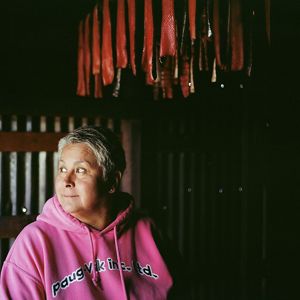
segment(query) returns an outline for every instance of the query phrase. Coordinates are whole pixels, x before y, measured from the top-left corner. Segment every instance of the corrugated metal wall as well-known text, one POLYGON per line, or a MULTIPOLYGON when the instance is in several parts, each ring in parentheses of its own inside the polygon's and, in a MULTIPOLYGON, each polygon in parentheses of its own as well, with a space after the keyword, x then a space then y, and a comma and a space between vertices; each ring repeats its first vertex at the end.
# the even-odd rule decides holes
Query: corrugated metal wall
MULTIPOLYGON (((151 118, 141 121, 141 127, 136 120, 125 138, 132 162, 139 159, 139 141, 141 137, 141 197, 136 197, 139 206, 149 209, 177 246, 183 255, 191 283, 193 299, 210 300, 234 299, 239 300, 266 299, 266 288, 268 283, 265 270, 266 250, 267 194, 264 175, 263 163, 259 154, 263 144, 260 139, 262 126, 268 127, 259 120, 249 118, 249 110, 241 106, 232 112, 218 106, 205 108, 188 116, 151 118)), ((0 154, 0 203, 1 215, 22 214, 24 209, 29 213, 38 213, 44 202, 53 192, 53 181, 57 157, 55 152, 24 153, 4 152, 0 154)), ((35 131, 66 132, 84 124, 100 124, 114 129, 118 133, 126 131, 123 121, 96 117, 91 118, 67 117, 6 116, 1 115, 1 131, 35 131)), ((12 241, 1 240, 1 260, 2 262, 12 241)), ((136 185, 137 179, 133 173, 129 180, 131 185, 136 185)), ((130 168, 139 174, 139 165, 134 165, 130 168)))
POLYGON ((216 111, 203 107, 203 111, 199 110, 199 116, 170 119, 164 118, 144 123, 143 142, 142 175, 143 173, 142 197, 145 208, 150 208, 152 213, 178 247, 188 268, 188 274, 192 287, 193 299, 210 300, 234 299, 238 300, 266 299, 266 275, 264 271, 264 264, 266 253, 266 194, 263 175, 263 169, 260 165, 259 149, 261 144, 257 135, 263 125, 259 119, 251 121, 240 103, 239 108, 232 111, 224 110, 216 111))

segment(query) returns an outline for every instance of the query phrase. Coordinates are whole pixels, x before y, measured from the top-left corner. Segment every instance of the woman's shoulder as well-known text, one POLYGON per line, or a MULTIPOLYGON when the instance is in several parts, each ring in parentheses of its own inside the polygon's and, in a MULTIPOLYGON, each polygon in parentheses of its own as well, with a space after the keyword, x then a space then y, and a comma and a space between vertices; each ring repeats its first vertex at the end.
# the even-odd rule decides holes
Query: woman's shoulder
POLYGON ((35 237, 35 239, 38 235, 46 232, 49 231, 52 226, 44 222, 38 221, 40 220, 35 220, 35 221, 25 226, 19 234, 16 239, 17 240, 21 239, 35 237))
POLYGON ((14 241, 6 258, 4 265, 13 272, 18 272, 21 274, 28 276, 35 279, 40 278, 35 274, 39 274, 40 267, 43 263, 43 259, 45 256, 46 249, 45 245, 47 244, 45 236, 46 229, 42 223, 38 221, 35 221, 24 227, 14 241))
POLYGON ((139 209, 135 209, 132 213, 129 221, 127 225, 129 229, 130 228, 134 228, 135 234, 139 234, 145 236, 151 236, 156 242, 160 242, 160 240, 164 239, 164 235, 165 235, 163 230, 160 226, 159 222, 156 221, 155 217, 154 217, 147 211, 139 209))
POLYGON ((132 220, 137 224, 142 224, 149 227, 153 230, 160 230, 161 226, 162 227, 156 216, 152 213, 146 210, 140 209, 135 209, 132 214, 132 220))
POLYGON ((49 234, 49 228, 47 227, 51 226, 46 224, 42 224, 44 223, 39 221, 34 221, 23 228, 23 229, 18 235, 13 243, 13 244, 7 257, 7 259, 9 259, 13 256, 18 255, 19 252, 25 253, 29 253, 33 251, 38 248, 37 244, 41 244, 41 241, 46 238, 45 237, 48 232, 49 234))

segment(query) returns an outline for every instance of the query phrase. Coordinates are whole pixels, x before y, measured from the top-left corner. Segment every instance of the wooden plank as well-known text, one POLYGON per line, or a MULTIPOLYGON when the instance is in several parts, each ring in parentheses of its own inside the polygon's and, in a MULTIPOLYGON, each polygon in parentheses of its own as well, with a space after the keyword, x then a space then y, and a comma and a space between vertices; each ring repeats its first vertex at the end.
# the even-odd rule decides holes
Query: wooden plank
MULTIPOLYGON (((141 161, 140 152, 141 152, 140 121, 136 120, 129 121, 127 120, 121 120, 121 141, 125 152, 126 158, 126 167, 121 184, 121 190, 129 193, 133 195, 136 200, 137 207, 140 207, 141 191, 140 172, 141 166, 140 159, 141 161)), ((112 122, 110 125, 112 126, 112 122)))
POLYGON ((18 214, 17 213, 17 193, 18 189, 17 188, 18 184, 17 179, 17 172, 18 168, 17 157, 17 153, 15 152, 13 152, 9 154, 9 170, 10 168, 9 175, 10 173, 9 179, 10 185, 9 183, 10 195, 10 200, 12 207, 11 213, 14 215, 18 214))
POLYGON ((39 185, 39 191, 38 206, 39 210, 37 211, 41 212, 45 202, 47 200, 46 197, 46 184, 47 186, 46 179, 46 165, 47 153, 43 151, 39 153, 39 181, 38 179, 39 185))
POLYGON ((26 151, 25 156, 25 193, 24 198, 25 196, 25 202, 24 204, 28 212, 31 213, 32 209, 32 186, 33 182, 32 175, 32 164, 33 160, 32 157, 32 153, 26 151))
POLYGON ((53 152, 57 151, 57 146, 59 139, 66 135, 68 133, 48 132, 0 132, 0 152, 35 152, 46 151, 53 152))
POLYGON ((36 219, 37 215, 23 215, 21 216, 1 216, 0 219, 0 238, 9 238, 16 237, 23 228, 27 225, 32 222, 36 219))

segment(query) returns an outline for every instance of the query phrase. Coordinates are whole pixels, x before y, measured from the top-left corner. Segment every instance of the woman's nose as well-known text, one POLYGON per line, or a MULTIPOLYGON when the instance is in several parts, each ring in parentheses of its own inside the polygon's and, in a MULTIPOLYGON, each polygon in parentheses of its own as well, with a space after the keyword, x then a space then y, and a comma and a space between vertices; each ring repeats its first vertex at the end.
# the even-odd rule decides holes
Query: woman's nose
POLYGON ((65 174, 64 179, 64 183, 65 187, 74 187, 75 185, 74 177, 74 173, 73 172, 69 172, 65 174))

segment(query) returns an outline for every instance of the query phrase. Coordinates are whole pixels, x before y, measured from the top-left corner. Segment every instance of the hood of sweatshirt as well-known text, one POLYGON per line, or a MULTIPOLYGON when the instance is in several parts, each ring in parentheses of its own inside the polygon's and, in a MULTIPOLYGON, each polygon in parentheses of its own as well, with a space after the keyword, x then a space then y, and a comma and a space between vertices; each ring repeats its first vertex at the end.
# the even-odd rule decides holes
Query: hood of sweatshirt
MULTIPOLYGON (((62 230, 85 234, 89 235, 91 260, 95 266, 96 264, 96 259, 95 248, 92 237, 92 233, 96 232, 101 235, 103 235, 113 230, 113 237, 115 246, 115 250, 118 262, 119 268, 120 279, 123 291, 123 299, 127 300, 127 296, 123 273, 121 265, 120 254, 118 243, 118 239, 130 216, 133 210, 134 202, 132 197, 128 194, 119 192, 112 198, 114 210, 116 211, 116 218, 102 230, 97 230, 77 219, 63 209, 56 195, 55 195, 46 202, 41 213, 36 220, 45 222, 62 230)), ((92 280, 95 286, 101 289, 102 288, 100 275, 93 267, 92 280)))
POLYGON ((115 202, 114 205, 115 209, 118 211, 115 219, 111 223, 101 230, 97 230, 82 222, 65 211, 62 207, 56 195, 55 195, 46 202, 43 208, 42 212, 37 218, 37 220, 42 221, 59 228, 63 230, 80 233, 86 233, 88 228, 92 231, 97 231, 101 234, 105 234, 107 232, 113 230, 116 226, 119 230, 120 226, 125 224, 129 217, 132 212, 134 204, 133 198, 129 194, 120 192, 111 200, 115 202))

